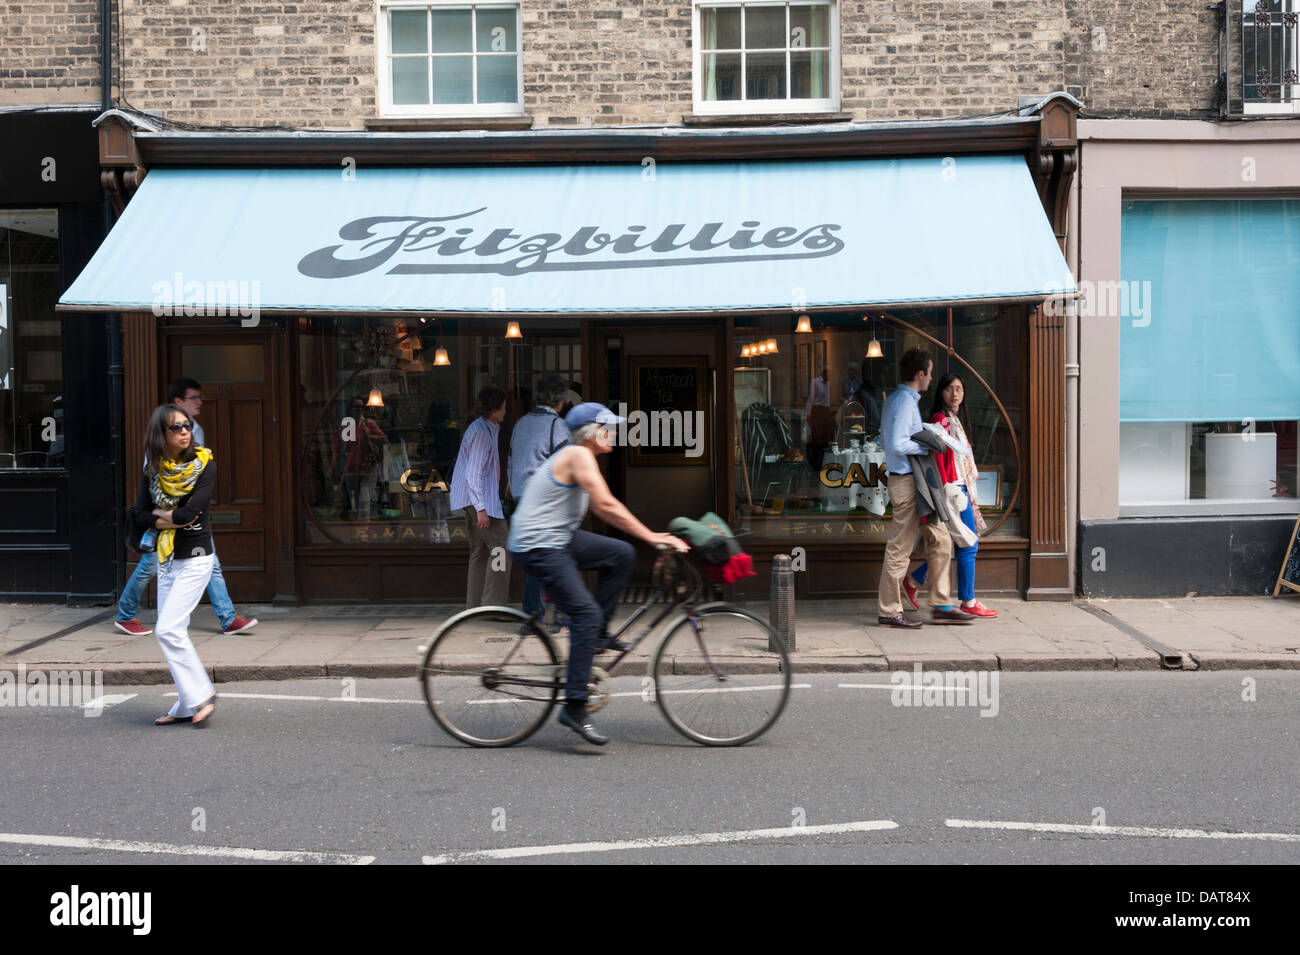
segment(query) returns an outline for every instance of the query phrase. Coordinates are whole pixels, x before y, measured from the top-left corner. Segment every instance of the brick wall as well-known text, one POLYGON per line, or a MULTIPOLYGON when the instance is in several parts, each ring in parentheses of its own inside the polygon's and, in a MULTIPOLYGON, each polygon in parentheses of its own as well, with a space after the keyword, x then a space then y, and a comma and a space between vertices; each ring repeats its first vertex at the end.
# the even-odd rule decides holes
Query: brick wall
MULTIPOLYGON (((1017 96, 1066 89, 1083 99, 1089 116, 1210 116, 1218 39, 1213 16, 1201 3, 1167 0, 841 0, 842 108, 858 120, 995 114, 1015 107, 1017 96)), ((378 117, 374 0, 304 0, 298 3, 255 3, 242 0, 121 0, 121 89, 128 104, 189 123, 355 129, 378 117)), ((676 124, 692 111, 691 5, 687 0, 523 0, 525 110, 539 126, 676 124)), ((97 3, 67 0, 15 0, 0 27, 0 63, 20 89, 33 96, 54 87, 86 101, 98 95, 97 3)))
POLYGON ((0 10, 0 106, 86 104, 100 101, 100 5, 98 0, 10 0, 0 10))
POLYGON ((1104 117, 1209 118, 1219 115, 1214 103, 1214 84, 1218 70, 1218 30, 1214 13, 1199 1, 1126 3, 1122 0, 1064 0, 1070 27, 1066 40, 1065 88, 1085 102, 1086 115, 1104 117))

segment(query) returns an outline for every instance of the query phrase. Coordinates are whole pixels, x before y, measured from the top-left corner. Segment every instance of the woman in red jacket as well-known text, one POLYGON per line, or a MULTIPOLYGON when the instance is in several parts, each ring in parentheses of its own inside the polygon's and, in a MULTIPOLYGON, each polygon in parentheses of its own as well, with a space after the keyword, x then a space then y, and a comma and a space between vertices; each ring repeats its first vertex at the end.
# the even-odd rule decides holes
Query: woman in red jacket
MULTIPOLYGON (((967 505, 961 516, 962 522, 978 536, 985 526, 975 496, 977 473, 972 455, 959 453, 949 449, 935 457, 944 484, 958 482, 967 498, 967 505)), ((958 416, 964 397, 964 386, 960 378, 950 372, 940 378, 936 385, 934 402, 929 420, 945 428, 951 436, 970 447, 958 416)), ((983 606, 974 596, 975 561, 978 548, 978 540, 971 547, 955 549, 954 558, 957 569, 957 587, 961 611, 980 617, 996 617, 998 612, 983 606)), ((904 578, 903 591, 913 609, 918 609, 917 590, 924 585, 927 573, 927 563, 923 562, 916 570, 904 578)))

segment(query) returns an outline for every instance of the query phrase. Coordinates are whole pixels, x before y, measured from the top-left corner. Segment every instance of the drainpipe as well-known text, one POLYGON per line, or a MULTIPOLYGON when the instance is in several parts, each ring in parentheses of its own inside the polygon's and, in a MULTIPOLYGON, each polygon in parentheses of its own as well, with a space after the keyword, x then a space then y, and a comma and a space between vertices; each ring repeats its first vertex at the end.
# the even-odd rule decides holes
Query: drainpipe
MULTIPOLYGON (((1079 338, 1079 320, 1076 309, 1068 309, 1066 314, 1065 345, 1066 460, 1066 549, 1069 556, 1070 587, 1077 590, 1079 558, 1078 552, 1079 422, 1080 347, 1079 338)), ((1080 250, 1080 210, 1082 195, 1081 182, 1084 172, 1082 161, 1083 144, 1081 139, 1076 146, 1076 169, 1071 186, 1071 199, 1067 215, 1066 259, 1078 282, 1081 275, 1080 250)))
MULTIPOLYGON (((125 582, 126 557, 122 521, 118 516, 118 508, 124 507, 124 383, 122 320, 120 313, 111 313, 108 317, 108 335, 109 363, 108 372, 111 452, 113 473, 114 557, 114 581, 115 593, 120 594, 125 582)), ((100 0, 101 48, 101 114, 112 108, 111 86, 112 78, 112 0, 100 0)), ((114 217, 108 190, 104 189, 102 195, 104 230, 105 236, 113 225, 114 217)))

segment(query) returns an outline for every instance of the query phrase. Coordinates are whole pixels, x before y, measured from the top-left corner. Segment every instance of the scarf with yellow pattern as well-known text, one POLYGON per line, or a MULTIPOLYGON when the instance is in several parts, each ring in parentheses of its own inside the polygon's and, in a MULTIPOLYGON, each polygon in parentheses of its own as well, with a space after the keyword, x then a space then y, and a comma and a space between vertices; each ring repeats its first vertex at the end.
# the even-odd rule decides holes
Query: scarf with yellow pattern
MULTIPOLYGON (((151 496, 155 507, 171 511, 176 508, 181 500, 193 491, 203 471, 214 457, 209 449, 199 446, 194 448, 196 456, 188 462, 182 463, 167 459, 163 460, 157 474, 153 478, 150 485, 151 496)), ((160 563, 166 564, 173 558, 176 529, 159 530, 156 551, 160 563)))

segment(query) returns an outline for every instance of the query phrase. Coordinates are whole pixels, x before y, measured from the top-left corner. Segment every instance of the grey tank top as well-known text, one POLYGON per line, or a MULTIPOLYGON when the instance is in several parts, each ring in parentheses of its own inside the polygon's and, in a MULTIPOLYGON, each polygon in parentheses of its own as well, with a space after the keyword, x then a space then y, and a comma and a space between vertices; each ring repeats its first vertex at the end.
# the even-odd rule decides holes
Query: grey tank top
POLYGON ((558 451, 539 466, 527 483, 522 499, 512 515, 507 547, 511 552, 523 552, 538 549, 553 549, 567 547, 586 514, 589 495, 577 485, 560 483, 553 476, 553 465, 556 458, 563 451, 558 451))

